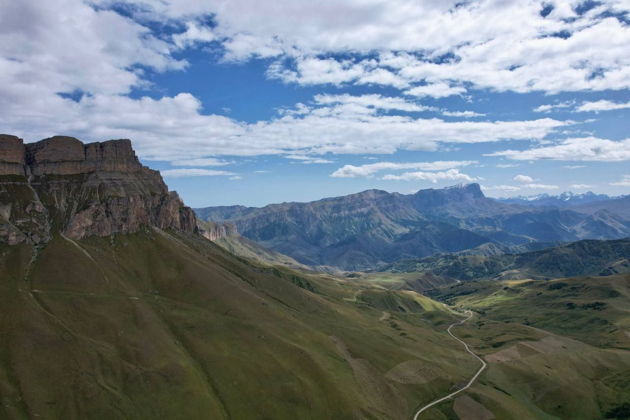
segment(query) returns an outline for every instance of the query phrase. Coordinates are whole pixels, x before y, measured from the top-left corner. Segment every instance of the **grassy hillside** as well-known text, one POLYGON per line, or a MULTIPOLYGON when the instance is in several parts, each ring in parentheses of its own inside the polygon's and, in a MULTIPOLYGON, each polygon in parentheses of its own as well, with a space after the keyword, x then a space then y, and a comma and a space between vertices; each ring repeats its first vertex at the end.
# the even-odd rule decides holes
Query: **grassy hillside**
POLYGON ((135 418, 234 418, 301 418, 406 418, 415 406, 442 393, 473 370, 473 364, 459 348, 449 348, 450 340, 441 330, 454 316, 441 306, 415 308, 415 314, 393 314, 385 321, 381 304, 351 298, 363 292, 358 286, 323 275, 309 276, 282 269, 259 266, 239 260, 204 239, 153 231, 73 242, 57 236, 35 255, 26 245, 0 248, 0 330, 3 344, 0 348, 0 418, 135 418), (390 372, 405 363, 431 367, 431 374, 406 382, 390 372))
POLYGON ((445 403, 432 411, 433 418, 466 418, 465 413, 475 412, 479 415, 490 411, 497 418, 576 419, 628 418, 630 396, 630 274, 605 277, 588 277, 561 279, 550 281, 491 281, 462 283, 434 292, 433 296, 462 308, 471 308, 477 313, 473 321, 457 328, 455 332, 488 362, 488 369, 466 395, 451 402, 445 403))

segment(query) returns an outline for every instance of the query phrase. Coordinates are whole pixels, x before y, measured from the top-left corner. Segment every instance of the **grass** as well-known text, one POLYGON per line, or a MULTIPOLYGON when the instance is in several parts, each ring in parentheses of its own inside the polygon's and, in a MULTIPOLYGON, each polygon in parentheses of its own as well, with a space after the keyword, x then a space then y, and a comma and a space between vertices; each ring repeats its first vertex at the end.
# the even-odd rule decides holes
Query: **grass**
MULTIPOLYGON (((343 300, 365 289, 327 275, 294 272, 285 268, 270 268, 236 258, 203 239, 149 231, 136 234, 84 240, 75 245, 57 236, 40 252, 29 270, 31 250, 24 246, 0 248, 2 283, 0 330, 4 341, 0 351, 0 418, 189 418, 375 418, 406 418, 415 406, 447 390, 454 381, 462 380, 473 366, 462 362, 463 350, 448 348, 449 338, 442 332, 418 299, 401 293, 399 298, 407 303, 418 302, 418 313, 393 313, 390 322, 381 321, 382 311, 375 302, 343 300), (442 376, 427 383, 402 383, 385 376, 393 367, 411 360, 438 368, 442 376)), ((441 322, 453 316, 443 312, 441 322)))

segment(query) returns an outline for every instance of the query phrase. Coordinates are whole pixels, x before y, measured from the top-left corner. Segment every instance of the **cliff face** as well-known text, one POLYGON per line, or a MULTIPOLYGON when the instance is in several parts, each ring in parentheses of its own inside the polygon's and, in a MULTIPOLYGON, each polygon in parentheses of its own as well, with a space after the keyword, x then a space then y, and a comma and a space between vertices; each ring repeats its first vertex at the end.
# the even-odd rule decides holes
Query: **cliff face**
POLYGON ((26 241, 36 244, 47 242, 52 234, 58 231, 74 239, 95 235, 106 236, 116 233, 133 233, 146 226, 192 232, 196 230, 196 218, 191 209, 185 206, 175 192, 169 192, 159 173, 141 165, 134 152, 130 140, 117 140, 85 144, 72 137, 55 136, 32 144, 23 144, 22 140, 14 136, 0 135, 0 241, 14 244, 26 241))
POLYGON ((199 220, 198 225, 200 234, 210 241, 215 241, 222 238, 230 237, 234 236, 238 236, 238 232, 235 224, 227 222, 221 222, 203 221, 199 220))

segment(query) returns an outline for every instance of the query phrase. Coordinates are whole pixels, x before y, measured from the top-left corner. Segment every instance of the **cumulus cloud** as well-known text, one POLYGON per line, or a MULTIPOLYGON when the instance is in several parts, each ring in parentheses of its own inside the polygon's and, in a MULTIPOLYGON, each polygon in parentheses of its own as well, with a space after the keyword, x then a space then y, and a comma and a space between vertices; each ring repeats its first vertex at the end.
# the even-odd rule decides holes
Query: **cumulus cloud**
POLYGON ((459 95, 465 93, 466 89, 460 86, 451 86, 446 83, 435 83, 415 87, 411 89, 405 91, 405 94, 419 97, 428 96, 436 98, 441 98, 455 95, 459 95))
POLYGON ((399 175, 391 174, 384 175, 381 179, 386 180, 419 181, 417 180, 428 181, 435 183, 446 180, 451 181, 459 181, 472 182, 478 179, 461 172, 457 169, 450 169, 450 170, 439 172, 426 172, 422 171, 412 172, 406 172, 399 175))
POLYGON ((184 48, 192 46, 198 43, 208 43, 216 39, 215 35, 211 29, 197 22, 193 21, 191 22, 186 22, 186 31, 173 35, 173 43, 179 48, 184 48))
POLYGON ((193 159, 177 160, 171 161, 171 164, 175 166, 223 166, 228 165, 232 162, 214 158, 196 158, 198 159, 193 159))
MULTIPOLYGON (((627 53, 630 29, 603 12, 614 7, 619 13, 627 9, 622 2, 600 5, 587 14, 578 14, 573 7, 557 7, 546 17, 541 17, 539 2, 506 2, 500 7, 490 0, 471 3, 450 1, 410 2, 399 0, 313 2, 280 0, 273 5, 243 0, 218 3, 167 0, 121 1, 60 0, 55 2, 26 0, 3 3, 0 19, 0 107, 3 129, 33 141, 54 133, 71 134, 88 141, 123 137, 132 138, 141 158, 151 160, 183 161, 211 156, 298 155, 320 159, 323 154, 393 153, 399 150, 437 150, 445 144, 493 142, 508 140, 540 140, 572 122, 546 118, 524 121, 453 121, 390 114, 437 110, 404 97, 374 95, 322 95, 307 104, 265 121, 245 122, 219 115, 206 115, 198 98, 185 92, 169 96, 128 97, 130 91, 150 86, 146 73, 183 70, 189 63, 175 57, 183 49, 210 42, 221 44, 225 60, 245 60, 255 57, 272 57, 268 76, 303 84, 379 84, 392 86, 417 96, 442 97, 477 88, 523 92, 535 90, 546 91, 620 89, 630 86, 630 58, 627 53), (155 34, 147 22, 179 26, 182 31, 173 35, 155 34), (130 18, 107 9, 108 5, 130 4, 130 18), (207 27, 200 22, 212 15, 213 25, 207 27), (554 36, 559 30, 570 32, 569 38, 554 36)), ((596 139, 602 147, 591 149, 590 156, 627 160, 627 143, 596 139)), ((535 157, 573 147, 570 139, 566 143, 524 151, 535 157)), ((444 111, 447 116, 473 117, 471 111, 444 111)))
POLYGON ((586 101, 577 106, 575 101, 569 101, 552 104, 542 105, 534 109, 535 112, 539 112, 548 113, 558 109, 567 109, 571 112, 597 112, 617 110, 630 109, 630 102, 615 102, 608 100, 600 100, 596 101, 586 101))
POLYGON ((543 159, 569 161, 610 161, 610 162, 630 160, 630 139, 616 141, 592 137, 587 137, 583 138, 572 138, 564 140, 558 144, 523 150, 509 150, 494 152, 486 156, 503 156, 510 159, 519 160, 536 160, 543 159))
MULTIPOLYGON (((25 101, 20 107, 16 103, 4 108, 4 129, 30 141, 40 139, 52 133, 64 133, 92 141, 114 138, 132 138, 140 156, 148 160, 181 160, 230 155, 242 156, 299 154, 303 155, 344 154, 390 154, 400 150, 437 150, 441 144, 495 142, 510 139, 522 140, 543 139, 554 130, 572 123, 547 118, 527 121, 461 121, 449 122, 436 118, 419 118, 397 115, 380 115, 374 112, 376 108, 354 103, 323 105, 303 108, 294 113, 289 112, 267 121, 245 123, 223 116, 202 114, 200 101, 191 94, 182 93, 172 97, 134 99, 121 95, 87 95, 76 101, 56 95, 42 97, 36 102, 25 101)), ((408 103, 379 97, 381 107, 407 107, 408 103)))
POLYGON ((554 190, 559 188, 559 186, 555 185, 543 184, 531 183, 521 186, 524 188, 540 190, 554 190))
MULTIPOLYGON (((366 2, 346 0, 312 2, 305 0, 277 0, 271 8, 267 3, 248 0, 232 0, 228 2, 196 2, 177 0, 144 0, 140 3, 157 19, 189 22, 200 16, 213 16, 215 21, 212 33, 222 44, 226 59, 241 61, 257 57, 276 58, 269 70, 269 76, 291 83, 309 84, 378 83, 430 95, 460 94, 467 88, 487 88, 499 91, 510 90, 520 92, 542 91, 549 92, 618 89, 630 88, 630 59, 626 49, 630 42, 630 29, 621 16, 630 11, 627 0, 614 0, 595 3, 585 11, 580 0, 539 2, 482 0, 473 2, 463 2, 456 0, 413 2, 402 0, 377 0, 366 2), (549 13, 541 13, 544 7, 550 7, 549 13), (437 86, 448 88, 431 90, 437 86)), ((130 0, 100 0, 99 5, 127 3, 137 7, 139 2, 130 0)), ((194 38, 188 26, 181 38, 194 38)))
POLYGON ((380 162, 358 166, 350 165, 346 165, 338 169, 330 175, 333 177, 342 178, 368 177, 385 170, 394 170, 417 169, 424 171, 437 171, 456 168, 477 163, 476 161, 436 161, 434 162, 414 162, 408 163, 386 162, 380 162))
POLYGON ((524 175, 517 175, 512 179, 515 181, 522 183, 531 183, 535 180, 532 177, 524 175))
POLYGON ((449 111, 443 110, 441 113, 442 115, 452 117, 456 117, 469 118, 485 116, 485 114, 472 111, 449 111))
POLYGON ((327 159, 320 158, 311 156, 295 154, 292 154, 288 155, 283 156, 288 159, 295 160, 296 160, 303 164, 325 164, 334 163, 334 161, 327 159))
POLYGON ((575 105, 575 101, 566 101, 564 102, 557 102, 553 104, 544 104, 537 107, 533 110, 534 112, 547 113, 560 109, 564 109, 571 108, 575 105))
POLYGON ((182 168, 178 169, 161 170, 161 174, 165 177, 175 178, 184 177, 189 177, 212 176, 232 176, 232 178, 237 175, 233 173, 228 171, 211 170, 198 168, 182 168))
POLYGON ((423 106, 400 97, 387 97, 377 94, 367 94, 358 96, 354 96, 349 94, 334 95, 328 94, 319 94, 314 97, 315 102, 322 105, 355 105, 369 109, 380 110, 393 110, 411 112, 415 112, 427 110, 435 110, 435 108, 423 106))
POLYGON ((517 186, 507 185, 492 185, 488 186, 483 184, 482 189, 490 191, 494 191, 511 192, 519 191, 521 188, 517 186))
POLYGON ((630 101, 623 103, 618 103, 607 100, 598 100, 600 101, 588 102, 583 102, 580 106, 576 107, 576 112, 597 112, 615 110, 626 109, 630 109, 630 101))

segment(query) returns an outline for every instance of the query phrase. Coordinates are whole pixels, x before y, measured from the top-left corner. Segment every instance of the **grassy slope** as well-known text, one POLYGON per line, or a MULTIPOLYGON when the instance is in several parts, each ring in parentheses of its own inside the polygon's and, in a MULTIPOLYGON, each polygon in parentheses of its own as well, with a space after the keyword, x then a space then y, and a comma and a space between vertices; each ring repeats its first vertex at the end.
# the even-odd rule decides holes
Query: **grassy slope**
POLYGON ((445 392, 455 382, 463 379, 475 365, 461 350, 449 347, 450 339, 440 331, 453 317, 439 306, 416 307, 416 314, 400 313, 382 321, 382 308, 350 297, 363 293, 357 286, 322 275, 306 277, 281 269, 271 269, 245 263, 204 240, 146 231, 140 234, 82 241, 77 245, 57 236, 31 261, 31 249, 22 246, 0 247, 0 336, 0 418, 152 418, 274 418, 405 418, 416 406, 445 392), (410 382, 386 374, 403 363, 416 363, 439 372, 410 382))
MULTIPOLYGON (((630 279, 628 274, 597 278, 577 278, 548 281, 474 282, 456 285, 439 292, 435 296, 461 307, 471 308, 478 312, 474 321, 455 330, 456 334, 471 344, 476 352, 485 356, 490 366, 469 393, 474 399, 493 412, 497 418, 583 419, 610 418, 606 415, 630 400, 630 279)), ((446 403, 432 413, 437 417, 447 418, 452 411, 452 403, 446 403)))

